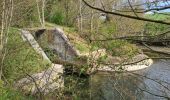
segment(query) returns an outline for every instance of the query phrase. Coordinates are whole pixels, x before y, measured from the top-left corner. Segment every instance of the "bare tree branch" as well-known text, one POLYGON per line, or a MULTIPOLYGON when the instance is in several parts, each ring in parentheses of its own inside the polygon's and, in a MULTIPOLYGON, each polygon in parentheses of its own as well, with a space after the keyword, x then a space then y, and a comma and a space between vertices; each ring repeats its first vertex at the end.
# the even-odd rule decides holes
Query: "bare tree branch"
POLYGON ((119 16, 126 17, 127 18, 139 20, 151 22, 163 24, 170 25, 170 23, 168 22, 163 21, 159 20, 154 20, 141 17, 138 17, 124 14, 114 12, 103 10, 103 9, 92 6, 84 0, 82 0, 87 6, 91 8, 105 13, 119 16))

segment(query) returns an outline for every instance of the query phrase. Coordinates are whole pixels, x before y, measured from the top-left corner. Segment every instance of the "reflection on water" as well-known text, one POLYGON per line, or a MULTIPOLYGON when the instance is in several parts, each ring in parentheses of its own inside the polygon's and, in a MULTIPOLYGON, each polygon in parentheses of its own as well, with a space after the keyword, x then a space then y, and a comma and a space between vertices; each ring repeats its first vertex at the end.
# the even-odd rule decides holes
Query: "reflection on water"
POLYGON ((132 73, 116 73, 118 74, 111 73, 107 73, 101 72, 95 75, 91 76, 90 83, 90 96, 91 100, 169 100, 165 97, 170 97, 170 61, 162 60, 158 60, 160 61, 155 62, 152 66, 146 69, 141 71, 137 71, 132 73))

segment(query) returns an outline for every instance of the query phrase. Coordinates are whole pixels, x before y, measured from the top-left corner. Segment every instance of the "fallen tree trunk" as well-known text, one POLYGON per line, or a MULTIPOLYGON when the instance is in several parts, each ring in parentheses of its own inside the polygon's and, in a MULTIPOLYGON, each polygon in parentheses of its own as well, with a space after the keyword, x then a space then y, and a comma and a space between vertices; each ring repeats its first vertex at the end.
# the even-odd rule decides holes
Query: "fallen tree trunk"
POLYGON ((59 59, 55 59, 57 60, 53 61, 53 63, 62 64, 64 67, 64 74, 67 75, 75 75, 79 77, 89 77, 90 73, 89 75, 86 70, 88 69, 86 68, 88 68, 86 63, 81 63, 77 61, 67 61, 59 59))

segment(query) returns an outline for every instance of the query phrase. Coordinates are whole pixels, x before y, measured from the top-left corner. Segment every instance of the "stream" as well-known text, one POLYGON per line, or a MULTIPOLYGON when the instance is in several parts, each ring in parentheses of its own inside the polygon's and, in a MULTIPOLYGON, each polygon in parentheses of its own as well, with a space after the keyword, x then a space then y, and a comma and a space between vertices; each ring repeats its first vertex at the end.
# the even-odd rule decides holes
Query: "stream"
MULTIPOLYGON (((87 79, 88 78, 78 78, 73 76, 72 78, 69 77, 65 83, 67 84, 68 90, 69 92, 70 90, 74 100, 169 100, 170 94, 170 60, 156 60, 158 61, 154 61, 154 64, 147 68, 142 70, 131 72, 122 73, 108 72, 99 72, 91 76, 87 79)), ((69 93, 66 94, 70 94, 70 91, 69 93)))
POLYGON ((157 60, 159 61, 154 61, 154 64, 151 66, 143 70, 127 73, 116 73, 116 74, 112 72, 113 73, 105 72, 100 72, 92 76, 91 77, 89 81, 89 87, 90 97, 89 95, 90 100, 168 100, 167 96, 168 97, 170 97, 170 60, 157 60))

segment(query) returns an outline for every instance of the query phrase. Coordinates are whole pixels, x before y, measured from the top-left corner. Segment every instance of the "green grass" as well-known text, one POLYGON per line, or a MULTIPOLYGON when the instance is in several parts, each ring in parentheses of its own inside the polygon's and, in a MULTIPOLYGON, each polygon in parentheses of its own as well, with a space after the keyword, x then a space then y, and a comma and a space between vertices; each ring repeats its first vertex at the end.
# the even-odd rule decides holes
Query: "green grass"
POLYGON ((10 29, 8 40, 7 49, 7 54, 5 58, 3 70, 3 73, 6 79, 10 82, 14 82, 14 81, 23 77, 26 75, 25 73, 31 74, 39 72, 49 67, 51 65, 46 61, 38 54, 36 52, 31 46, 28 42, 24 42, 19 34, 19 31, 17 29, 11 28, 13 29, 10 29))
MULTIPOLYGON (((145 26, 145 28, 147 31, 145 35, 153 35, 151 36, 156 35, 162 33, 170 27, 167 25, 155 23, 147 23, 145 26)), ((159 14, 156 14, 152 15, 145 15, 146 18, 157 20, 165 21, 169 21, 170 17, 170 16, 166 15, 159 14)))
POLYGON ((96 47, 101 48, 105 48, 107 53, 108 54, 112 56, 118 56, 122 57, 120 56, 125 57, 131 57, 138 53, 138 48, 134 45, 129 43, 129 42, 122 40, 113 40, 111 41, 107 41, 95 42, 92 44, 96 47))
POLYGON ((76 49, 80 51, 80 53, 85 53, 89 52, 90 48, 90 46, 89 46, 87 41, 81 37, 81 33, 80 35, 77 30, 75 28, 71 27, 60 26, 52 23, 47 22, 46 25, 49 29, 51 27, 55 28, 53 27, 58 27, 64 30, 65 34, 68 38, 70 42, 76 49))
POLYGON ((89 49, 89 47, 85 44, 77 43, 73 44, 75 45, 76 49, 80 51, 82 53, 88 53, 89 49))
MULTIPOLYGON (((147 18, 148 18, 156 20, 166 20, 170 19, 170 16, 169 15, 159 14, 148 15, 150 14, 144 16, 147 18)), ((168 14, 170 13, 166 13, 164 14, 168 14)))
POLYGON ((35 100, 35 98, 31 96, 26 96, 20 92, 15 90, 11 87, 6 87, 2 86, 2 83, 0 86, 0 100, 35 100))
POLYGON ((108 37, 112 37, 113 33, 117 32, 116 31, 116 25, 114 23, 110 22, 106 23, 104 23, 102 24, 100 30, 99 28, 99 33, 100 33, 105 36, 108 37))
POLYGON ((2 82, 4 81, 0 81, 0 100, 34 100, 33 97, 27 96, 14 89, 13 88, 12 86, 15 81, 26 76, 26 73, 31 74, 39 72, 49 67, 50 65, 47 61, 43 60, 43 58, 38 54, 37 54, 28 42, 24 42, 19 34, 19 33, 18 29, 11 28, 9 33, 8 42, 6 46, 7 48, 7 54, 4 61, 3 68, 3 72, 5 79, 10 83, 7 85, 2 82))
MULTIPOLYGON (((74 45, 76 49, 80 51, 80 53, 88 53, 89 51, 93 51, 99 49, 105 48, 108 54, 114 56, 131 56, 135 55, 138 51, 138 48, 136 46, 131 44, 126 41, 119 40, 111 41, 100 41, 89 43, 88 42, 86 38, 88 37, 84 37, 80 36, 83 34, 78 33, 76 29, 71 27, 66 27, 58 26, 54 24, 50 23, 47 23, 48 26, 54 27, 56 26, 62 28, 72 44, 74 45)), ((99 29, 99 33, 95 32, 91 33, 92 37, 96 38, 97 39, 109 38, 113 37, 116 31, 116 27, 115 24, 111 23, 102 23, 102 27, 99 29)))

